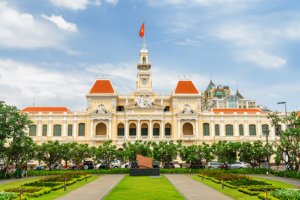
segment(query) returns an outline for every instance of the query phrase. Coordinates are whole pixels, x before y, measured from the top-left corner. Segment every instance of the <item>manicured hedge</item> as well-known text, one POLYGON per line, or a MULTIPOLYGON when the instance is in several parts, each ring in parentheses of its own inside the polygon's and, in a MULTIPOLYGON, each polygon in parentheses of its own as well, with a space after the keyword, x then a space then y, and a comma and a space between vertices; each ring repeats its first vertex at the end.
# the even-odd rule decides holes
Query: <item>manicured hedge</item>
POLYGON ((19 196, 17 194, 12 192, 8 192, 0 191, 0 200, 13 200, 17 198, 19 196))
POLYGON ((29 197, 37 197, 42 195, 45 194, 49 193, 51 190, 51 188, 47 187, 35 187, 21 186, 23 187, 19 187, 13 188, 5 189, 5 192, 10 192, 19 193, 22 188, 24 194, 29 197))

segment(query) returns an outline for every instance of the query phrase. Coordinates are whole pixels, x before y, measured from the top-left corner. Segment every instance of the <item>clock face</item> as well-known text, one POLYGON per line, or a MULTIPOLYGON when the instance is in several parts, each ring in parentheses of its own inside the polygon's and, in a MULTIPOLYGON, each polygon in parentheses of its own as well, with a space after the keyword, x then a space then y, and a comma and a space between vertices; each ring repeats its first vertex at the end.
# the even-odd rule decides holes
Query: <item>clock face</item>
POLYGON ((142 79, 142 83, 143 85, 147 84, 148 80, 146 79, 142 79))

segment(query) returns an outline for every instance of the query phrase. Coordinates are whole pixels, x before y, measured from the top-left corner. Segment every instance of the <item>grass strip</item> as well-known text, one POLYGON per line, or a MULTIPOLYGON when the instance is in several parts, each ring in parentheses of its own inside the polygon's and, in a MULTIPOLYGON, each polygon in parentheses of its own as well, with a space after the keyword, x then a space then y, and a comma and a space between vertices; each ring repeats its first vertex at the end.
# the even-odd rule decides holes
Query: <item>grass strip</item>
POLYGON ((141 177, 125 176, 123 180, 106 196, 105 200, 131 200, 135 199, 144 200, 184 200, 184 198, 170 182, 167 178, 163 176, 159 177, 139 176, 141 177))

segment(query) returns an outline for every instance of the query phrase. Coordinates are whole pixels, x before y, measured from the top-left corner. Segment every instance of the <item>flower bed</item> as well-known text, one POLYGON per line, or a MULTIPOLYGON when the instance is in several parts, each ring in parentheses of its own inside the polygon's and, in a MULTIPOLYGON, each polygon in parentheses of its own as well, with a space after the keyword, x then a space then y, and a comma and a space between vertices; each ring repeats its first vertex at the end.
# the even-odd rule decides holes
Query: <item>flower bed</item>
POLYGON ((50 190, 56 190, 62 188, 63 188, 64 184, 63 184, 59 182, 48 182, 34 181, 36 182, 27 183, 22 186, 38 187, 48 187, 52 189, 50 190))
POLYGON ((27 197, 37 197, 42 195, 45 194, 49 193, 51 190, 51 188, 47 187, 25 187, 21 186, 23 187, 19 187, 13 188, 5 189, 5 192, 13 192, 18 194, 19 192, 20 194, 20 190, 22 190, 24 195, 25 194, 27 197))

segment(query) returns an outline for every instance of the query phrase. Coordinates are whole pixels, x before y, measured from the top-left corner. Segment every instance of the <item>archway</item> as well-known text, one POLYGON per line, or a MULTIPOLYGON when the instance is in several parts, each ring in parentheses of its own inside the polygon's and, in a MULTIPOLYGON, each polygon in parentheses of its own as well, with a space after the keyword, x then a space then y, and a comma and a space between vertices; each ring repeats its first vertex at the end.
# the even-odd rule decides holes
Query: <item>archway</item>
POLYGON ((124 136, 124 131, 125 133, 124 128, 124 124, 123 123, 119 123, 117 127, 117 135, 120 136, 124 136))
POLYGON ((171 136, 172 127, 170 123, 166 123, 165 126, 165 136, 171 136))
POLYGON ((102 123, 98 123, 96 127, 96 136, 105 136, 107 133, 107 128, 106 124, 101 122, 102 123))
POLYGON ((160 124, 158 123, 154 123, 153 126, 153 136, 159 136, 160 134, 160 124))
POLYGON ((132 136, 136 136, 136 124, 135 123, 131 123, 129 126, 129 135, 132 136))
POLYGON ((148 124, 147 123, 143 123, 141 126, 141 136, 148 136, 148 124))
POLYGON ((184 122, 183 129, 183 135, 193 135, 193 125, 191 123, 187 122, 185 124, 184 122))

